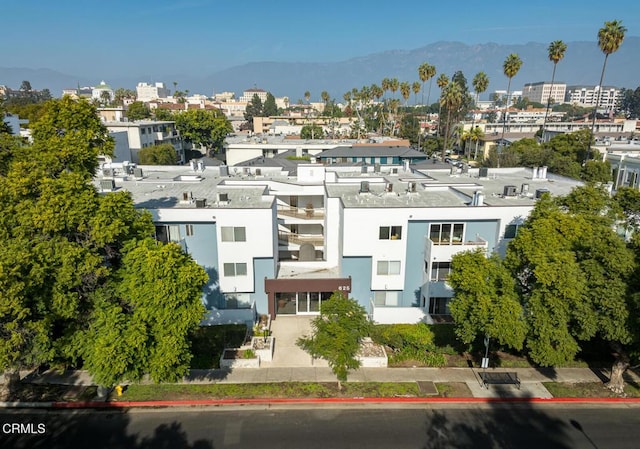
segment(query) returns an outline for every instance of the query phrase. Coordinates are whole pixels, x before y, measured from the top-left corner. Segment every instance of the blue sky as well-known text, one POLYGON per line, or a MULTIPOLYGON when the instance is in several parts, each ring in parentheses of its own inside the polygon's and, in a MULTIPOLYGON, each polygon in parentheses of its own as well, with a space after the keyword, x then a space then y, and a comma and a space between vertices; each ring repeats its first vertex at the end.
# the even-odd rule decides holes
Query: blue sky
POLYGON ((245 0, 112 0, 108 1, 82 0, 11 0, 3 4, 0 31, 0 67, 48 68, 79 76, 103 78, 131 75, 157 76, 162 74, 201 73, 205 75, 225 68, 250 62, 267 61, 332 62, 389 50, 410 50, 438 41, 459 41, 469 44, 492 42, 518 44, 532 41, 545 43, 559 39, 566 41, 596 41, 598 30, 605 21, 619 19, 628 30, 627 36, 640 36, 640 9, 636 0, 617 0, 610 12, 606 11, 608 3, 589 0, 480 1, 384 0, 263 1, 245 0))

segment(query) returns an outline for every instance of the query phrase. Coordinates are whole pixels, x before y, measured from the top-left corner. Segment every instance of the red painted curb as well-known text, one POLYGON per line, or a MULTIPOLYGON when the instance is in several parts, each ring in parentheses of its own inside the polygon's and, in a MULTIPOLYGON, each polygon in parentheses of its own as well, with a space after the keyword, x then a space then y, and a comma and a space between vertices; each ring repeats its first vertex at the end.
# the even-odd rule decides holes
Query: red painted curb
POLYGON ((160 401, 124 401, 102 402, 53 402, 50 407, 58 409, 93 408, 112 408, 116 409, 142 407, 209 406, 240 405, 299 404, 356 404, 379 403, 478 403, 629 403, 633 404, 640 403, 640 398, 499 398, 372 398, 312 398, 290 399, 284 398, 262 399, 236 399, 202 400, 160 401))

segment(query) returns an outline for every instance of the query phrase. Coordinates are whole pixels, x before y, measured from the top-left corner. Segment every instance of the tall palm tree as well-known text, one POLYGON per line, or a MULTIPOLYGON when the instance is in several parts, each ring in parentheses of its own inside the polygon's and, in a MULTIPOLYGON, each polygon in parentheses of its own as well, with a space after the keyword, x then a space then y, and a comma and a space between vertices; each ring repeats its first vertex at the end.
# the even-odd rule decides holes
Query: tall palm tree
POLYGON ((418 69, 418 73, 419 77, 422 82, 422 97, 421 102, 424 107, 424 83, 428 80, 430 81, 429 92, 427 102, 427 106, 429 103, 429 99, 431 88, 431 82, 436 73, 436 69, 435 66, 429 64, 425 62, 425 63, 421 64, 418 69))
POLYGON ((440 106, 445 108, 447 111, 447 118, 446 129, 444 137, 444 144, 442 150, 442 159, 444 160, 448 143, 451 117, 452 112, 457 111, 463 103, 465 94, 459 83, 448 83, 442 92, 440 100, 440 106))
POLYGON ((564 42, 560 40, 555 41, 551 42, 548 48, 548 56, 550 61, 554 63, 553 69, 550 89, 548 99, 546 106, 542 129, 542 137, 544 137, 544 132, 551 102, 555 78, 557 63, 562 60, 566 51, 567 46, 564 42))
MULTIPOLYGON (((607 61, 609 55, 617 51, 623 42, 627 29, 623 26, 621 21, 617 20, 605 22, 604 27, 599 30, 598 35, 598 44, 600 49, 605 55, 605 56, 598 88, 598 94, 594 108, 591 129, 592 140, 594 137, 597 109, 599 104, 607 61)), ((591 144, 589 141, 589 146, 587 149, 586 160, 589 160, 591 144)))
MULTIPOLYGON (((476 96, 475 102, 477 108, 477 104, 479 101, 479 96, 486 91, 489 85, 489 79, 486 73, 481 71, 476 74, 473 79, 472 82, 476 96)), ((475 114, 473 114, 472 119, 472 124, 471 129, 474 130, 475 120, 475 114)))
MULTIPOLYGON (((445 87, 449 84, 449 78, 443 73, 437 78, 436 82, 438 86, 441 90, 441 99, 444 92, 445 87)), ((441 119, 440 119, 442 108, 442 103, 440 99, 439 103, 438 124, 438 130, 437 134, 440 135, 442 134, 441 127, 440 128, 441 119)))
POLYGON ((407 105, 407 103, 410 97, 411 91, 411 86, 408 82, 404 81, 402 82, 401 82, 399 87, 401 94, 402 97, 405 101, 405 108, 407 105))
POLYGON ((420 82, 416 81, 415 81, 411 84, 411 88, 414 94, 414 106, 417 106, 417 95, 421 90, 421 86, 420 82))
POLYGON ((522 65, 522 61, 518 55, 512 52, 505 60, 503 64, 503 72, 509 79, 506 98, 506 103, 505 110, 503 114, 503 124, 501 140, 498 146, 498 167, 500 167, 500 162, 501 148, 503 144, 506 126, 507 111, 509 106, 510 88, 511 83, 512 79, 518 72, 522 65))

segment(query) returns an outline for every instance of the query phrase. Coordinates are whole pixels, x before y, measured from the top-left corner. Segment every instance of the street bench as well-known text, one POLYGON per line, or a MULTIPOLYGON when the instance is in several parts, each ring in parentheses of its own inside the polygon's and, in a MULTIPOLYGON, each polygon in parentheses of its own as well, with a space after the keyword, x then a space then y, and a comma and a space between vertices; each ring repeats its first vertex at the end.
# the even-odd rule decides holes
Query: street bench
POLYGON ((516 385, 519 390, 520 388, 520 381, 516 372, 481 372, 480 377, 482 381, 484 386, 488 388, 489 385, 516 385))

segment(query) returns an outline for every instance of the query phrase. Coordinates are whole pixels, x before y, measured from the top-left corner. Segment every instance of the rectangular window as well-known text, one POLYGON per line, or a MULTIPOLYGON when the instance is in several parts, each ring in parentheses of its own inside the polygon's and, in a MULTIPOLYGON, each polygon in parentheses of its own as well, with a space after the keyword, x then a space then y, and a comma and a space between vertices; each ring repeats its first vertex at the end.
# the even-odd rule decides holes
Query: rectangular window
POLYGON ((431 224, 430 226, 429 237, 435 245, 441 245, 462 244, 464 237, 464 223, 443 223, 441 224, 431 224))
POLYGON ((444 297, 430 297, 429 302, 429 314, 434 315, 450 315, 449 306, 449 300, 452 298, 444 297))
POLYGON ((225 277, 247 276, 247 267, 246 263, 223 263, 223 270, 225 277))
POLYGON ((402 226, 381 226, 379 229, 379 240, 400 240, 402 235, 402 226))
POLYGON ((506 226, 504 238, 507 239, 512 239, 516 237, 518 231, 519 225, 513 224, 506 226))
POLYGON ((145 128, 140 128, 141 133, 142 135, 146 134, 146 132, 145 128))
POLYGON ((433 281, 445 281, 451 273, 451 262, 433 262, 432 264, 430 280, 433 281))
POLYGON ((221 229, 221 240, 224 242, 246 242, 246 232, 245 227, 224 227, 224 225, 221 229))
POLYGON ((192 224, 187 224, 185 225, 186 231, 186 235, 189 236, 193 236, 194 234, 194 229, 192 224))
POLYGON ((180 229, 178 225, 155 225, 156 233, 156 240, 164 243, 173 242, 178 242, 181 240, 180 229))
POLYGON ((377 261, 377 275, 400 275, 400 267, 401 261, 377 261))
POLYGON ((399 292, 395 291, 374 291, 374 306, 387 306, 391 307, 398 306, 399 302, 399 292))

